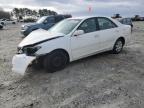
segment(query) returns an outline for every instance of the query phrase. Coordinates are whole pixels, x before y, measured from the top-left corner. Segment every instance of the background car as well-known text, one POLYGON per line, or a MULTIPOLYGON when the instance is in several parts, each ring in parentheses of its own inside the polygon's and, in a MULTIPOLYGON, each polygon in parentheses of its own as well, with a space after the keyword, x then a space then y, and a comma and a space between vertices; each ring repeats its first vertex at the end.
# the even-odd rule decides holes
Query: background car
POLYGON ((0 24, 4 26, 5 25, 5 21, 2 20, 4 19, 0 19, 0 24))
POLYGON ((42 28, 41 29, 49 30, 48 29, 60 21, 64 19, 72 17, 71 15, 57 15, 55 16, 46 16, 42 17, 35 23, 22 25, 21 29, 21 33, 25 36, 29 35, 32 31, 42 28))
POLYGON ((1 21, 5 22, 3 23, 7 25, 8 24, 16 24, 17 21, 16 20, 8 19, 2 19, 1 21))
POLYGON ((130 18, 119 18, 118 21, 123 24, 128 25, 130 25, 133 29, 133 26, 132 19, 130 18))

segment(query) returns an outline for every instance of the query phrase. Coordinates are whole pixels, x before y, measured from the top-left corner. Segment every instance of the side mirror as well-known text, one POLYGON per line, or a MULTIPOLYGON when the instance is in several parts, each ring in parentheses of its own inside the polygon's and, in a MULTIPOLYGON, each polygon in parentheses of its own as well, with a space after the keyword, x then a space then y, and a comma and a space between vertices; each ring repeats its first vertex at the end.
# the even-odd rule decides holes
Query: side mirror
POLYGON ((84 34, 84 30, 76 30, 73 35, 74 36, 78 36, 84 34))

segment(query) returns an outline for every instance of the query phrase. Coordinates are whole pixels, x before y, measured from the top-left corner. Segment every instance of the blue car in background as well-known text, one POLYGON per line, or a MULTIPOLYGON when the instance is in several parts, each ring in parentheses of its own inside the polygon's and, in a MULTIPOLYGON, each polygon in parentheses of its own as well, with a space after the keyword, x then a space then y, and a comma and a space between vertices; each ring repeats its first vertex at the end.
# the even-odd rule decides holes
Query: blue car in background
POLYGON ((123 24, 128 25, 130 25, 133 29, 133 26, 132 19, 130 18, 119 18, 118 21, 123 24))
POLYGON ((71 18, 73 16, 69 15, 56 15, 54 16, 44 16, 42 17, 35 23, 22 25, 21 29, 21 33, 25 36, 29 35, 32 31, 42 28, 40 29, 44 29, 47 30, 60 21, 67 18, 71 18))
POLYGON ((133 30, 133 26, 132 19, 130 18, 118 18, 117 20, 121 23, 125 25, 130 25, 131 27, 131 32, 133 30))

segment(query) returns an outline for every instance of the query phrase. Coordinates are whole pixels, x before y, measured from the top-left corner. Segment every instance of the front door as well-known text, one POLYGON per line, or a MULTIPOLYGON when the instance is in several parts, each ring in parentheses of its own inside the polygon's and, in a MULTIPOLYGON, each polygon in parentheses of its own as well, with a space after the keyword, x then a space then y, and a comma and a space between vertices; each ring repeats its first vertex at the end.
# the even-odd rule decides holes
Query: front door
POLYGON ((73 50, 71 50, 73 58, 73 60, 85 57, 85 56, 92 55, 90 54, 94 53, 99 50, 99 44, 100 46, 99 39, 99 34, 97 33, 98 27, 97 28, 96 18, 91 18, 86 20, 76 29, 79 30, 83 30, 84 32, 84 34, 77 36, 72 36, 71 39, 71 49, 73 50))

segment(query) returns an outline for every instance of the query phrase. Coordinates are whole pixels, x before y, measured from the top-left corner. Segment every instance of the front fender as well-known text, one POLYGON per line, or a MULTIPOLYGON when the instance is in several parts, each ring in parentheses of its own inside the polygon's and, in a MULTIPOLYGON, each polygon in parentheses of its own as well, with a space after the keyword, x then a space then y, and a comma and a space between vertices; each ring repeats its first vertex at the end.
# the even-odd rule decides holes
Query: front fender
POLYGON ((70 56, 70 41, 69 43, 70 40, 68 36, 64 36, 64 37, 57 38, 52 40, 47 41, 36 46, 41 46, 41 50, 40 48, 36 53, 37 56, 45 55, 48 54, 53 51, 57 49, 61 49, 65 50, 70 56))

